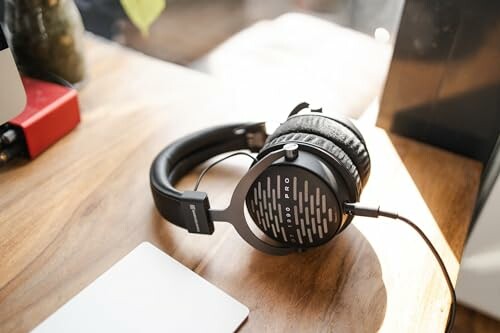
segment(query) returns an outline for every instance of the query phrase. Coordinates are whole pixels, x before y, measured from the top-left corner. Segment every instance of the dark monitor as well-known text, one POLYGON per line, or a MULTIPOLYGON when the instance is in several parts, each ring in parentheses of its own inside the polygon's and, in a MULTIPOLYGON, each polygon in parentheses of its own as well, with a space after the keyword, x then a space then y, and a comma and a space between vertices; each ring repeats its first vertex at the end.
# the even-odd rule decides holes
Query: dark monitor
POLYGON ((381 103, 378 125, 397 133, 417 139, 479 160, 486 163, 490 157, 500 132, 500 1, 479 0, 475 1, 413 0, 406 2, 404 6, 392 61, 381 103))

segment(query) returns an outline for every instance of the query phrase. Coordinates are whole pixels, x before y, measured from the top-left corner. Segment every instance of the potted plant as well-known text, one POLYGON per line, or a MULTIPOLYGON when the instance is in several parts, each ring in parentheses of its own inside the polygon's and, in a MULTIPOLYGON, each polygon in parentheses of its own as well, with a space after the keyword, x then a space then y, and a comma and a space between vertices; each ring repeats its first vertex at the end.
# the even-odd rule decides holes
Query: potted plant
MULTIPOLYGON (((85 75, 85 64, 83 52, 83 26, 80 14, 73 0, 5 0, 5 22, 10 34, 12 47, 18 66, 26 72, 55 75, 71 83, 76 83, 82 81, 85 75)), ((163 10, 165 6, 165 0, 121 0, 120 2, 130 19, 143 34, 147 36, 150 26, 163 10)))

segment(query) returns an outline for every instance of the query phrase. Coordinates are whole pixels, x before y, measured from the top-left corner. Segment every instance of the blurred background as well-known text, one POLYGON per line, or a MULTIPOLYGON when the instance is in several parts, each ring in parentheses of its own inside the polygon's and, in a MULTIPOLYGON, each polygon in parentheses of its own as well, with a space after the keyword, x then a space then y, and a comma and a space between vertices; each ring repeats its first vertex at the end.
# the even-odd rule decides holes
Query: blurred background
MULTIPOLYGON (((289 110, 298 102, 296 96, 329 110, 481 161, 485 167, 475 215, 463 260, 457 290, 460 301, 468 306, 459 308, 455 332, 500 332, 500 309, 500 186, 499 178, 500 160, 500 1, 400 0, 168 0, 165 8, 152 24, 147 35, 134 25, 118 0, 75 0, 86 30, 151 56, 199 71, 214 77, 227 86, 228 94, 234 96, 238 108, 257 108, 264 104, 271 110, 289 110)), ((5 2, 0 0, 0 20, 5 17, 5 2)))
POLYGON ((272 1, 252 0, 170 0, 167 4, 167 8, 156 21, 152 27, 148 38, 144 38, 128 19, 118 1, 108 0, 103 1, 83 0, 75 0, 83 16, 85 26, 89 30, 156 57, 183 65, 188 65, 206 55, 217 46, 242 30, 261 20, 272 20, 289 12, 304 13, 373 36, 377 28, 384 29, 384 38, 390 39, 397 31, 399 19, 404 0, 376 0, 368 2, 347 0, 334 1, 328 0, 276 0, 272 1))
POLYGON ((356 118, 364 116, 374 122, 378 111, 377 102, 384 85, 404 1, 400 0, 376 0, 368 2, 347 0, 277 0, 273 1, 251 0, 175 0, 167 2, 167 7, 151 27, 147 38, 130 22, 118 1, 101 1, 77 0, 86 29, 152 56, 210 74, 227 83, 234 96, 246 95, 250 90, 256 104, 236 106, 250 108, 260 106, 261 101, 265 100, 269 108, 290 109, 296 101, 292 96, 300 95, 317 105, 322 105, 327 109, 336 109, 356 118), (350 75, 352 79, 347 82, 341 78, 345 75, 350 75))

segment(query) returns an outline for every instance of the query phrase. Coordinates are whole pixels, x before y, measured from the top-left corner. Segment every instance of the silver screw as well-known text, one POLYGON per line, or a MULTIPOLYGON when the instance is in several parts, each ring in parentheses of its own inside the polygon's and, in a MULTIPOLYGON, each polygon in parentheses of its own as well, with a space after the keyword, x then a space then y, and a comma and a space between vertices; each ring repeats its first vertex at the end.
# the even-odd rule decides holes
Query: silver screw
POLYGON ((290 144, 286 144, 283 148, 285 151, 285 158, 287 161, 291 161, 295 160, 298 156, 298 145, 294 143, 288 143, 290 144))

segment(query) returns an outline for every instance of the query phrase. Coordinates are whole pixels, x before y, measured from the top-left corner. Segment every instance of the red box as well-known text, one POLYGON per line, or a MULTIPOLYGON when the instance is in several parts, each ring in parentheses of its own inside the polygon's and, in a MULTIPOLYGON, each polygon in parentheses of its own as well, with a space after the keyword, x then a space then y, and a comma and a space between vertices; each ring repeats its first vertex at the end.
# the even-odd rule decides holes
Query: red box
POLYGON ((79 107, 77 93, 75 89, 70 88, 52 83, 29 78, 23 76, 22 80, 27 96, 27 104, 23 112, 8 123, 19 127, 22 129, 27 147, 27 151, 30 158, 34 158, 76 127, 80 120, 79 107))

